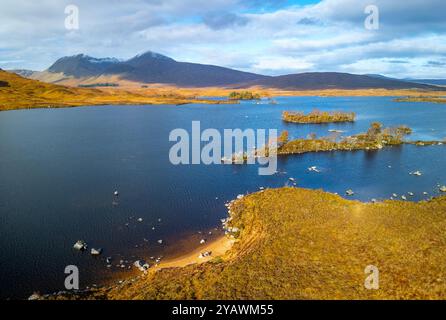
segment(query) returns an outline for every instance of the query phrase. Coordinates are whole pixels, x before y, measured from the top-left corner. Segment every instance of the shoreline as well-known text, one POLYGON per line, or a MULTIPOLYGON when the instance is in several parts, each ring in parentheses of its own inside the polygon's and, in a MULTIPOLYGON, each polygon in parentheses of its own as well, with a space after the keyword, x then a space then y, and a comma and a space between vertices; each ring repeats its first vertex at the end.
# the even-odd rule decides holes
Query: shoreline
POLYGON ((354 200, 349 200, 322 190, 284 187, 255 192, 232 202, 230 225, 243 227, 237 241, 221 236, 199 249, 214 248, 224 249, 223 257, 232 248, 226 259, 218 261, 197 261, 196 251, 165 262, 133 280, 122 281, 117 285, 98 288, 78 294, 69 293, 48 297, 52 299, 160 299, 164 300, 191 299, 238 299, 249 296, 253 299, 327 299, 335 295, 337 299, 399 299, 403 297, 422 298, 435 298, 443 295, 444 284, 437 280, 442 265, 436 263, 444 254, 442 248, 432 247, 431 239, 441 240, 445 237, 441 227, 446 224, 446 216, 434 213, 444 212, 446 197, 440 196, 427 201, 409 202, 389 200, 372 204, 354 200), (379 291, 373 292, 356 287, 363 283, 363 267, 371 262, 385 265, 386 287, 379 291), (409 283, 400 281, 398 274, 419 275, 420 272, 435 282, 421 280, 409 283), (278 267, 289 271, 299 269, 300 273, 286 272, 286 280, 277 277, 278 267), (389 245, 389 241, 398 241, 398 250, 389 245), (230 242, 238 242, 234 247, 224 247, 230 242), (436 251, 426 256, 426 248, 436 251), (338 282, 346 291, 339 292, 338 282), (414 243, 424 245, 414 250, 414 243), (295 202, 302 203, 302 207, 296 208, 295 202), (429 269, 421 267, 429 261, 429 269), (324 291, 316 290, 322 286, 327 287, 324 291), (264 279, 261 285, 255 279, 264 279), (290 288, 289 283, 299 284, 290 288), (413 229, 421 224, 422 228, 413 229), (333 274, 333 265, 337 268, 333 274))
MULTIPOLYGON (((442 293, 422 280, 411 286, 394 278, 385 278, 390 282, 384 291, 374 292, 356 289, 357 284, 362 284, 363 265, 377 259, 395 274, 401 273, 415 275, 426 271, 432 279, 438 274, 440 265, 434 264, 428 271, 419 266, 420 259, 408 260, 407 255, 417 257, 426 255, 424 247, 414 251, 414 243, 424 243, 434 250, 426 236, 427 229, 419 228, 414 232, 414 225, 422 224, 433 233, 429 236, 443 240, 444 234, 439 227, 446 224, 444 215, 426 213, 442 212, 446 205, 446 196, 441 196, 425 201, 409 202, 394 200, 388 200, 371 204, 355 200, 349 200, 326 191, 301 188, 282 187, 253 193, 231 202, 230 226, 243 227, 237 241, 222 234, 202 247, 186 254, 165 261, 132 279, 121 280, 118 284, 100 287, 82 292, 40 296, 39 299, 116 299, 120 300, 147 299, 175 300, 180 299, 237 299, 249 296, 253 299, 326 299, 336 294, 337 299, 396 299, 415 294, 417 298, 436 297, 442 293), (282 282, 277 276, 277 268, 285 263, 289 271, 300 267, 300 274, 287 273, 288 281, 282 282), (322 268, 332 269, 334 264, 343 272, 318 277, 322 268), (216 254, 206 259, 198 259, 197 253, 204 250, 213 250, 216 254), (265 287, 259 291, 258 282, 251 277, 255 274, 267 281, 262 283, 265 287), (389 236, 391 241, 398 241, 400 246, 398 250, 388 246, 389 236), (307 289, 328 285, 326 292, 307 289), (347 291, 340 293, 336 285, 339 280, 347 291), (299 283, 303 281, 301 285, 290 288, 286 283, 299 283), (302 208, 295 208, 295 202, 303 203, 302 208), (385 224, 385 228, 376 233, 376 228, 385 224), (332 239, 334 230, 340 233, 332 239), (224 257, 216 262, 211 260, 218 257, 224 257), (283 211, 272 215, 279 208, 283 211), (379 254, 378 258, 368 253, 379 254)), ((435 254, 429 262, 437 261, 435 254)), ((437 281, 436 286, 443 286, 437 281)))
POLYGON ((154 275, 163 270, 174 269, 181 269, 189 266, 194 267, 211 261, 220 258, 226 261, 224 256, 233 246, 238 240, 229 238, 226 234, 219 234, 214 236, 204 244, 191 248, 190 244, 196 235, 190 235, 185 238, 181 238, 177 241, 184 246, 179 252, 167 253, 168 256, 157 264, 153 264, 149 258, 145 260, 150 262, 150 268, 144 272, 139 270, 132 264, 130 269, 123 272, 119 270, 109 275, 109 277, 95 284, 90 283, 84 287, 74 292, 64 291, 63 289, 46 293, 41 293, 37 289, 35 292, 23 297, 24 300, 31 298, 40 300, 53 299, 82 297, 86 294, 90 294, 98 290, 110 290, 125 284, 132 283, 136 281, 143 281, 147 278, 154 275), (212 253, 210 256, 199 258, 200 253, 206 252, 207 251, 212 253))
POLYGON ((426 97, 439 99, 446 96, 446 89, 441 91, 431 91, 411 89, 350 89, 286 90, 256 86, 242 89, 237 89, 226 87, 180 87, 165 85, 151 85, 143 88, 132 85, 116 88, 112 87, 94 88, 83 88, 43 82, 21 77, 15 74, 0 70, 0 81, 8 82, 8 86, 0 88, 0 111, 24 109, 57 108, 100 105, 179 105, 195 103, 210 104, 233 104, 238 102, 229 99, 231 94, 235 93, 249 92, 254 97, 259 97, 267 99, 272 99, 277 97, 304 96, 327 97, 390 97, 401 99, 426 97), (225 100, 213 100, 205 98, 225 97, 225 100))
MULTIPOLYGON (((147 101, 130 101, 132 100, 96 102, 92 101, 86 103, 72 104, 68 103, 66 104, 54 105, 48 104, 32 106, 10 106, 3 108, 0 105, 0 112, 21 110, 46 109, 57 109, 87 107, 114 106, 158 106, 169 105, 180 106, 194 104, 223 105, 228 105, 241 104, 237 101, 229 100, 186 99, 175 102, 171 100, 159 100, 148 97, 147 101)), ((262 96, 262 98, 295 97, 318 97, 322 98, 335 97, 343 97, 347 98, 360 97, 387 97, 394 98, 395 102, 403 103, 406 102, 420 102, 440 104, 445 104, 446 101, 430 100, 411 100, 410 97, 414 97, 420 93, 416 91, 400 92, 393 92, 390 90, 383 89, 376 92, 373 90, 358 90, 359 92, 355 92, 355 90, 337 90, 333 92, 329 90, 290 91, 273 92, 262 96)), ((214 93, 212 94, 205 94, 210 97, 227 97, 224 95, 214 93)), ((446 92, 442 92, 439 96, 445 96, 446 92)))
POLYGON ((220 235, 213 239, 200 246, 199 248, 193 249, 187 253, 180 254, 176 257, 168 258, 161 262, 157 265, 149 269, 149 272, 157 271, 162 269, 173 268, 180 268, 195 264, 199 264, 207 262, 213 259, 222 257, 231 249, 236 240, 228 238, 226 235, 220 235), (199 258, 200 253, 206 252, 204 251, 208 251, 212 253, 210 256, 199 258))

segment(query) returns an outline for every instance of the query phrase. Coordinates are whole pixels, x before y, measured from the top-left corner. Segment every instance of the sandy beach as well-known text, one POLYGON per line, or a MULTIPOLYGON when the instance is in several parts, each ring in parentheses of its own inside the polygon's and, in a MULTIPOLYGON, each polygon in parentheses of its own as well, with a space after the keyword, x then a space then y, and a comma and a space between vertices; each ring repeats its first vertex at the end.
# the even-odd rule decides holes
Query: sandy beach
POLYGON ((198 248, 193 250, 190 252, 171 259, 167 259, 151 269, 152 270, 158 270, 167 268, 184 267, 188 265, 204 263, 217 257, 221 257, 231 248, 235 241, 234 239, 231 239, 224 235, 222 235, 214 239, 209 241, 202 245, 198 248), (205 251, 211 252, 210 256, 199 258, 200 253, 207 252, 205 251))

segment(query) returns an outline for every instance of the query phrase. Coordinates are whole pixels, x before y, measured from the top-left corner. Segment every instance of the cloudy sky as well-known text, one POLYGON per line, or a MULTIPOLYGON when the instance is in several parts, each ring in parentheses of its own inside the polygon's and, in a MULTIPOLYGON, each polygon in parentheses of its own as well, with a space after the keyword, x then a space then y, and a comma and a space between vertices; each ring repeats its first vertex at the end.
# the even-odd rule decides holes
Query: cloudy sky
POLYGON ((149 50, 167 55, 177 60, 213 64, 271 75, 311 71, 336 71, 356 73, 378 73, 393 77, 446 78, 446 0, 166 0, 4 0, 0 0, 0 67, 5 69, 22 68, 37 70, 45 69, 62 56, 84 53, 96 57, 114 57, 125 59, 149 50), (65 7, 71 3, 79 7, 79 30, 67 30, 65 26, 65 7), (368 5, 376 5, 379 10, 379 28, 375 31, 365 27, 364 22, 368 16, 364 11, 368 5))

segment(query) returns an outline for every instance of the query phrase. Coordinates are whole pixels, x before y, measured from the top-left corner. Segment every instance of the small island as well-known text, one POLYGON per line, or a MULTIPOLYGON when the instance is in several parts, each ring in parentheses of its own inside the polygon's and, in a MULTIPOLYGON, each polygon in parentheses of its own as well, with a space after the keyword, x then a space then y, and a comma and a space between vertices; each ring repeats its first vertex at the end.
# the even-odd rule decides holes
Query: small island
POLYGON ((446 98, 438 96, 407 96, 409 97, 396 98, 392 101, 399 102, 426 102, 443 104, 446 103, 446 98))
POLYGON ((356 116, 354 112, 342 112, 338 111, 332 112, 314 110, 307 114, 300 112, 284 111, 282 114, 282 120, 286 122, 296 123, 303 124, 316 124, 329 123, 350 122, 354 122, 356 116))
MULTIPOLYGON (((367 132, 345 137, 342 137, 339 132, 331 132, 330 135, 318 138, 314 133, 305 138, 290 140, 288 131, 284 130, 277 139, 277 155, 285 155, 300 154, 312 152, 346 151, 365 150, 379 150, 386 146, 395 146, 405 144, 412 144, 421 145, 422 141, 413 142, 404 140, 404 137, 412 133, 412 129, 404 125, 393 127, 383 128, 382 124, 378 122, 373 122, 367 132)), ((240 152, 234 153, 230 159, 222 158, 222 162, 237 164, 245 164, 249 159, 261 157, 268 157, 272 151, 270 145, 248 152, 240 152)), ((430 145, 443 144, 437 140, 432 142, 426 142, 430 145)))
POLYGON ((236 92, 238 91, 234 91, 230 93, 228 97, 229 100, 260 100, 261 98, 260 94, 256 93, 253 93, 249 91, 244 91, 236 92))

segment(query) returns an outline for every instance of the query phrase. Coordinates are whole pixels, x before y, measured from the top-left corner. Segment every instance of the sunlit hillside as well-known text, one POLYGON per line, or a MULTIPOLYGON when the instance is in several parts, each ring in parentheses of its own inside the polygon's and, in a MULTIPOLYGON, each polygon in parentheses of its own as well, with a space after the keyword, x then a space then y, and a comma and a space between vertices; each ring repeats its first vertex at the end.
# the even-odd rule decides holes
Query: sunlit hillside
POLYGON ((188 97, 174 93, 159 92, 155 90, 132 92, 125 90, 112 88, 108 88, 103 90, 92 88, 82 88, 68 87, 46 83, 35 80, 27 79, 15 74, 0 70, 0 110, 25 109, 31 108, 76 106, 87 105, 124 104, 182 104, 194 102, 207 103, 211 101, 201 100, 196 100, 192 97, 188 97))

